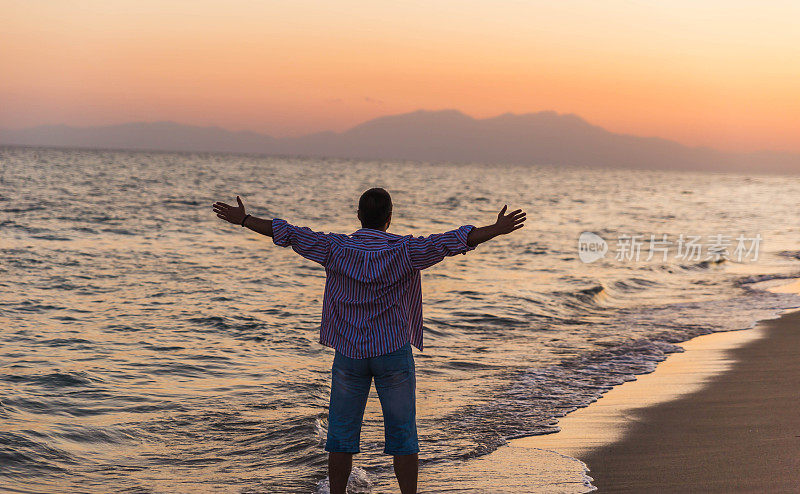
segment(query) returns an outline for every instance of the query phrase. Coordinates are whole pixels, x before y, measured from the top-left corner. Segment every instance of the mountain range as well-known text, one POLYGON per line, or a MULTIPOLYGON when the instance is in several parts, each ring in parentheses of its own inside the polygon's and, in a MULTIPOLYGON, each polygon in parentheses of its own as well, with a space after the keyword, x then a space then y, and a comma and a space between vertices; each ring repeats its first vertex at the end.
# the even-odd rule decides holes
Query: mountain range
POLYGON ((696 170, 733 170, 738 171, 800 173, 800 154, 769 151, 742 153, 725 152, 703 147, 690 147, 666 139, 614 133, 588 122, 575 114, 561 114, 550 111, 522 114, 507 113, 493 118, 477 119, 456 110, 421 111, 375 118, 343 132, 321 132, 298 137, 279 138, 248 131, 236 132, 217 127, 204 127, 168 122, 140 122, 106 126, 76 127, 61 125, 47 125, 21 129, 0 129, 0 144, 13 145, 202 152, 221 152, 392 160, 410 160, 434 162, 474 162, 567 165, 598 167, 696 170))

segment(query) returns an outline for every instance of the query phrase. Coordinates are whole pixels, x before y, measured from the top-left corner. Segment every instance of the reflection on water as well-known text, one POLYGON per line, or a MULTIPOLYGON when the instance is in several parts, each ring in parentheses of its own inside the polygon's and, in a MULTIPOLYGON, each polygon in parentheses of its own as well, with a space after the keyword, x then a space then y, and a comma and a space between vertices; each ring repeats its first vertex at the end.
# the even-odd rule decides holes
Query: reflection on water
MULTIPOLYGON (((419 423, 424 477, 433 491, 476 490, 479 484, 463 485, 464 461, 494 450, 509 437, 554 431, 554 419, 593 400, 611 386, 652 368, 679 342, 701 333, 745 327, 794 303, 794 296, 757 290, 748 283, 793 274, 797 269, 796 199, 800 186, 798 178, 562 169, 530 166, 446 165, 271 158, 206 154, 105 152, 0 147, 0 329, 0 488, 42 491, 135 492, 312 492, 325 477, 324 443, 332 351, 317 344, 324 269, 251 232, 222 223, 210 211, 211 202, 242 196, 252 215, 283 218, 324 231, 352 232, 358 228, 354 212, 361 191, 381 185, 394 194, 393 232, 421 234, 492 221, 503 204, 528 210, 527 228, 424 271, 426 351, 417 354, 419 423), (588 265, 577 260, 577 237, 584 230, 612 239, 621 234, 762 234, 762 252, 756 264, 599 261, 588 265)), ((391 486, 391 464, 381 455, 383 434, 379 405, 373 390, 367 409, 359 463, 369 486, 391 486)), ((542 472, 542 486, 573 482, 555 460, 542 472)))

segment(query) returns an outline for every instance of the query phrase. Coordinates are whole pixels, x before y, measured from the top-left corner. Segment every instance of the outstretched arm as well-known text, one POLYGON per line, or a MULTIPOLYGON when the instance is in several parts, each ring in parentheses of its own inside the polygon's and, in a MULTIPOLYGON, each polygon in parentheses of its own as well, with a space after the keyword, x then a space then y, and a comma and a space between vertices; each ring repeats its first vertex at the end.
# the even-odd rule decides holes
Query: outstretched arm
POLYGON ((524 222, 526 218, 526 213, 520 209, 514 211, 505 216, 507 205, 499 212, 497 222, 491 225, 472 229, 467 238, 467 243, 470 247, 474 247, 479 244, 487 241, 497 236, 510 233, 524 226, 524 222))
POLYGON ((430 235, 426 237, 411 237, 408 242, 408 250, 411 268, 418 270, 425 269, 441 261, 446 257, 465 253, 472 250, 479 244, 487 241, 497 236, 509 233, 523 226, 525 219, 525 213, 521 210, 517 210, 505 216, 506 206, 498 213, 498 218, 495 224, 477 228, 472 225, 465 225, 457 229, 448 232, 430 235))
POLYGON ((329 234, 313 231, 306 227, 296 227, 279 218, 268 220, 255 217, 246 213, 245 208, 239 196, 237 196, 238 207, 219 202, 213 204, 213 209, 218 217, 233 224, 244 226, 253 231, 273 238, 273 242, 277 245, 283 247, 291 246, 294 251, 306 258, 321 264, 326 265, 330 249, 329 234))
POLYGON ((264 219, 246 214, 244 206, 239 196, 237 196, 238 207, 231 206, 225 203, 217 202, 213 204, 213 210, 219 218, 234 224, 240 225, 258 233, 271 237, 273 237, 272 220, 264 219))

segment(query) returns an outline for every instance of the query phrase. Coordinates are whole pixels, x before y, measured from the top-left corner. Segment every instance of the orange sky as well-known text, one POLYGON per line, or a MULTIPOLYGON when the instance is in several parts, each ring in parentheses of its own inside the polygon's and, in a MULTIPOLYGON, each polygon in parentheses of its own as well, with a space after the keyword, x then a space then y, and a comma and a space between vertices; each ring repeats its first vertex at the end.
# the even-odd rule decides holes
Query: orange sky
POLYGON ((455 108, 476 117, 547 110, 575 113, 612 131, 671 138, 684 143, 733 150, 774 149, 800 151, 800 1, 548 1, 439 1, 423 2, 335 1, 198 0, 0 1, 0 127, 16 128, 47 123, 82 125, 161 120, 253 130, 277 136, 295 135, 320 130, 342 130, 375 116, 425 109, 455 108))

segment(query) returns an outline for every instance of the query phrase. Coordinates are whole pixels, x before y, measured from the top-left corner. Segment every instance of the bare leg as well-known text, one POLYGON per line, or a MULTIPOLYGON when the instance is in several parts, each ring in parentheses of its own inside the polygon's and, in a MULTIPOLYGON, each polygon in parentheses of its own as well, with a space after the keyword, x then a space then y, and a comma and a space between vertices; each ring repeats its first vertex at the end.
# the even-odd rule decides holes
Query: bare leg
POLYGON ((418 472, 418 454, 395 456, 393 457, 394 471, 398 481, 400 489, 402 494, 416 494, 417 490, 418 472))
POLYGON ((331 494, 345 494, 347 485, 352 467, 352 461, 353 453, 329 452, 328 467, 330 490, 331 494))

